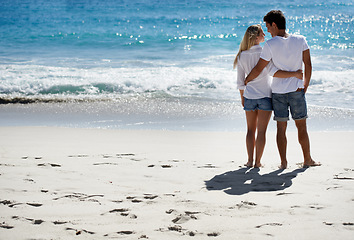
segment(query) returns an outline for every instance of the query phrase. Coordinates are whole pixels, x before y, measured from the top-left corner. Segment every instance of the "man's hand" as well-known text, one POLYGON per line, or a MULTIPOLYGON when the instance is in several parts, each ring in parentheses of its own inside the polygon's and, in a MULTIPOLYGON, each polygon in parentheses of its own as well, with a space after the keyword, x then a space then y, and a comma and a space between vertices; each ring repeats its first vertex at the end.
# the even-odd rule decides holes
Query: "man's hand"
POLYGON ((303 80, 303 71, 300 69, 295 72, 295 77, 299 79, 303 80))
POLYGON ((304 92, 306 93, 309 85, 308 84, 304 84, 304 92))

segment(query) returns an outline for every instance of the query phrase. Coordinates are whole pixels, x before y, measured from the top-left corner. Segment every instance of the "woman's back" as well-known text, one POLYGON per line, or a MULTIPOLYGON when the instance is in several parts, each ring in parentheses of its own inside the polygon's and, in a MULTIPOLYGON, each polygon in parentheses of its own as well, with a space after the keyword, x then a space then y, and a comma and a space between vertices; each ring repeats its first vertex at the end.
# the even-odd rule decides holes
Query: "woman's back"
POLYGON ((257 99, 267 97, 271 97, 271 93, 270 82, 271 77, 268 74, 268 67, 264 69, 260 75, 255 79, 249 83, 245 87, 244 82, 246 77, 257 63, 259 59, 262 49, 260 45, 254 45, 248 50, 242 51, 237 62, 237 85, 239 89, 244 89, 244 97, 251 99, 257 99))

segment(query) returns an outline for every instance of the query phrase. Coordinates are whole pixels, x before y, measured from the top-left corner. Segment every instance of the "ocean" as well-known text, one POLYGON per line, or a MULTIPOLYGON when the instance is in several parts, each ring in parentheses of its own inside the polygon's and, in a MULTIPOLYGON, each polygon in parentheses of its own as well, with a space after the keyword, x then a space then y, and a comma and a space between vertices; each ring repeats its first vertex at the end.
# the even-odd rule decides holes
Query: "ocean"
MULTIPOLYGON (((312 80, 306 96, 309 107, 310 126, 314 130, 354 130, 354 60, 354 6, 351 0, 331 1, 302 1, 298 0, 286 1, 196 0, 104 0, 0 0, 0 126, 17 125, 48 125, 77 127, 182 129, 193 130, 245 130, 244 114, 240 104, 239 95, 236 85, 236 71, 231 67, 244 33, 249 25, 260 24, 266 32, 263 16, 272 9, 281 9, 286 15, 288 32, 306 36, 311 52, 313 68, 312 80)), ((266 33, 266 40, 272 37, 266 33)))

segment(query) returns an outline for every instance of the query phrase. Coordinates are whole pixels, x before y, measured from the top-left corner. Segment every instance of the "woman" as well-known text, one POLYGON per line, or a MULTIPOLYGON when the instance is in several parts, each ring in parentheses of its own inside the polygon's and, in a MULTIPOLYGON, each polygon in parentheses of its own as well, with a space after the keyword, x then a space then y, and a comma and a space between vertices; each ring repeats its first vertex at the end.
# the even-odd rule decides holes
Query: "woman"
POLYGON ((270 63, 257 78, 250 82, 246 86, 244 82, 246 77, 257 63, 259 59, 262 49, 259 43, 264 42, 264 37, 265 35, 260 25, 251 25, 247 30, 240 45, 239 51, 234 62, 234 68, 237 67, 237 86, 240 92, 242 103, 246 114, 247 126, 246 144, 248 156, 248 161, 244 166, 258 168, 262 166, 260 161, 263 153, 266 141, 266 131, 271 116, 272 110, 271 92, 270 83, 271 78, 269 75, 280 78, 295 77, 302 79, 302 71, 300 70, 296 72, 287 72, 276 69, 273 64, 270 63), (256 149, 256 156, 254 161, 254 149, 256 149), (257 139, 255 136, 257 130, 257 139))

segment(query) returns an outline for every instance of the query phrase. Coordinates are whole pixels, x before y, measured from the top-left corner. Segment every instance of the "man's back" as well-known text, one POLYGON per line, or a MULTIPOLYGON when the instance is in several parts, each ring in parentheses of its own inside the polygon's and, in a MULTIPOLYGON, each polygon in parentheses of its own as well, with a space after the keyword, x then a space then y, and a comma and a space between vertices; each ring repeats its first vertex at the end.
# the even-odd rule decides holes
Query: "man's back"
MULTIPOLYGON (((295 35, 289 35, 285 37, 276 36, 266 42, 261 55, 261 58, 268 61, 272 60, 276 68, 286 71, 296 71, 302 68, 302 56, 303 52, 309 48, 304 37, 295 35)), ((272 86, 271 87, 273 93, 284 93, 293 92, 300 88, 304 88, 303 81, 294 77, 290 78, 273 78, 272 86)))

